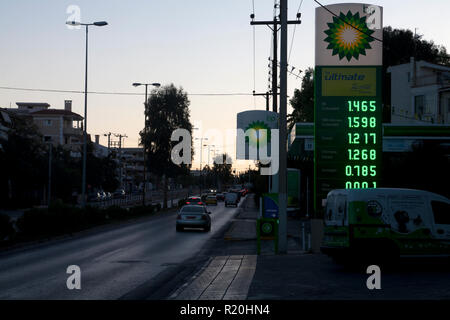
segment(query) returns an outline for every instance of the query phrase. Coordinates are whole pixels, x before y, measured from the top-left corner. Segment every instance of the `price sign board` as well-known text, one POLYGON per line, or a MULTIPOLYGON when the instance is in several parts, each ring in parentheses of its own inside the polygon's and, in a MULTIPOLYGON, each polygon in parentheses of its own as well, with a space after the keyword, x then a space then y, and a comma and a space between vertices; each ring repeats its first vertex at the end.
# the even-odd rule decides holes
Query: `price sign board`
POLYGON ((382 98, 381 94, 382 62, 382 8, 374 5, 353 3, 351 4, 338 4, 316 8, 316 45, 315 94, 315 210, 319 209, 328 192, 334 189, 376 188, 380 180, 382 144, 382 98))

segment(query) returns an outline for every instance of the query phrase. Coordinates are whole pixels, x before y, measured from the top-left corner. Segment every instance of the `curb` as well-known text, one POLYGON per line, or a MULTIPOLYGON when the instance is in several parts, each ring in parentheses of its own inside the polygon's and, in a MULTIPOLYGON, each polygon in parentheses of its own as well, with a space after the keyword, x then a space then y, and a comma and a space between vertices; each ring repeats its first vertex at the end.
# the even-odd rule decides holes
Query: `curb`
MULTIPOLYGON (((224 236, 224 240, 229 241, 247 241, 256 240, 256 236, 254 237, 234 237, 231 235, 232 233, 235 228, 235 223, 240 220, 236 219, 234 220, 236 221, 232 221, 230 228, 226 231, 224 236)), ((238 206, 239 211, 238 212, 236 216, 238 218, 241 213, 242 213, 242 208, 250 199, 250 197, 246 197, 238 206)), ((255 222, 256 224, 256 219, 255 222)))

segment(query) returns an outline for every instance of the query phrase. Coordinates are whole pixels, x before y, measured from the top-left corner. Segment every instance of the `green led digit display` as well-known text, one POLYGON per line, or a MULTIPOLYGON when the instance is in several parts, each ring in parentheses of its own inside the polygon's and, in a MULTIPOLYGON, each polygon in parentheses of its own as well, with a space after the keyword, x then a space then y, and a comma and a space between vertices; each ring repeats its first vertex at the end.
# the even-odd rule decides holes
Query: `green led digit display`
POLYGON ((320 199, 324 199, 329 191, 335 189, 352 189, 375 188, 379 185, 380 178, 382 151, 382 120, 381 87, 381 67, 333 67, 317 66, 315 75, 316 79, 315 140, 315 182, 316 206, 321 206, 320 199), (360 83, 346 82, 346 78, 332 75, 334 73, 339 75, 345 72, 366 79, 360 83), (334 96, 339 92, 355 92, 352 96, 334 96), (338 90, 330 89, 334 87, 341 88, 338 90), (324 91, 323 85, 328 86, 324 91))
POLYGON ((380 139, 378 129, 381 125, 377 110, 377 102, 374 100, 352 99, 347 101, 347 125, 345 129, 347 138, 346 144, 347 156, 345 160, 345 188, 349 189, 362 188, 376 188, 376 181, 379 169, 378 158, 381 157, 377 143, 380 139))

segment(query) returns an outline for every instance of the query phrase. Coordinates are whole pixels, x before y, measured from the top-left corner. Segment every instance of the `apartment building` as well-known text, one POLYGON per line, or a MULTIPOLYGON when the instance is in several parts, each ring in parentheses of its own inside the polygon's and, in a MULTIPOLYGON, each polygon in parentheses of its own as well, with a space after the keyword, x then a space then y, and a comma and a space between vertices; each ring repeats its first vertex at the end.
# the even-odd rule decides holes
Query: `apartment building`
POLYGON ((65 100, 64 105, 64 109, 51 109, 49 103, 19 102, 16 103, 18 107, 17 109, 8 109, 8 111, 13 112, 19 116, 29 118, 37 126, 43 137, 44 142, 51 143, 55 146, 61 145, 72 151, 75 156, 81 151, 81 147, 83 140, 83 117, 80 115, 72 111, 72 100, 65 100))
POLYGON ((412 57, 409 63, 389 67, 387 70, 391 75, 391 124, 450 124, 450 67, 434 64, 424 61, 416 61, 412 57))

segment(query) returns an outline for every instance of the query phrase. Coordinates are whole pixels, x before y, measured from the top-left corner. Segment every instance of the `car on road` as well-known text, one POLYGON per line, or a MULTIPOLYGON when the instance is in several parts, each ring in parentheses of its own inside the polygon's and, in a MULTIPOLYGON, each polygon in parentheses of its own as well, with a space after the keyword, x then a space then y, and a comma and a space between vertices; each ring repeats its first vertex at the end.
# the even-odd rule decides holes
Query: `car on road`
POLYGON ((100 197, 99 201, 103 201, 107 200, 107 194, 103 191, 99 191, 98 193, 100 197))
POLYGON ((215 195, 213 194, 209 194, 206 198, 206 202, 205 200, 206 205, 216 205, 217 207, 217 199, 215 195))
POLYGON ((224 201, 225 196, 224 193, 217 193, 216 196, 217 201, 224 201))
POLYGON ((88 194, 87 201, 90 202, 97 202, 101 200, 101 197, 100 193, 96 192, 88 194))
POLYGON ((189 197, 186 201, 185 205, 205 205, 204 201, 199 197, 189 197))
POLYGON ((227 194, 226 192, 224 203, 225 201, 225 207, 232 206, 237 206, 239 202, 238 194, 234 192, 228 192, 227 194))
POLYGON ((116 199, 122 199, 126 197, 126 193, 125 193, 124 189, 117 189, 113 194, 113 198, 116 199))
POLYGON ((176 231, 182 231, 186 228, 201 228, 207 232, 211 230, 211 220, 210 216, 211 212, 207 211, 206 207, 202 205, 186 205, 182 207, 177 215, 176 224, 176 231))

